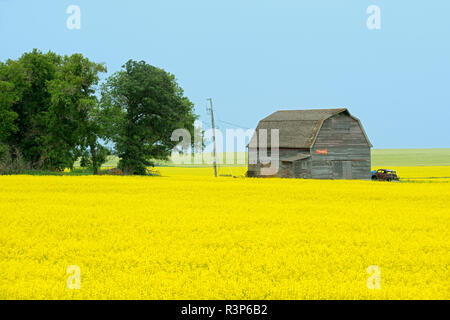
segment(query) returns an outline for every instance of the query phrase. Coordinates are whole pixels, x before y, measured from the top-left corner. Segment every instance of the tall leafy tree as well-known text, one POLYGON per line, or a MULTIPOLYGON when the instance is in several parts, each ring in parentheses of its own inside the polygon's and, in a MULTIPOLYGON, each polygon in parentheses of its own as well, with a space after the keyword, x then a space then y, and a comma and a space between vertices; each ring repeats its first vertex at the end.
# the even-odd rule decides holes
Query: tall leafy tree
POLYGON ((17 95, 14 91, 14 87, 11 83, 1 80, 2 65, 0 65, 0 128, 0 143, 6 143, 8 137, 17 131, 17 126, 15 125, 15 121, 18 117, 17 113, 13 111, 12 107, 14 103, 17 99, 17 95))
POLYGON ((99 113, 98 100, 95 94, 100 74, 107 71, 104 65, 91 62, 80 54, 63 57, 51 52, 43 53, 37 50, 24 54, 17 60, 9 60, 0 66, 0 119, 1 123, 0 136, 0 142, 4 141, 10 150, 18 150, 30 168, 60 170, 72 166, 77 157, 86 149, 90 155, 92 166, 96 172, 100 166, 106 150, 99 141, 102 136, 102 129, 99 125, 98 117, 99 113))
POLYGON ((48 143, 50 145, 59 145, 52 150, 55 155, 54 159, 58 159, 60 163, 53 163, 53 166, 69 166, 86 150, 90 157, 90 163, 96 175, 106 156, 106 150, 99 141, 104 135, 101 123, 98 119, 101 115, 98 106, 98 100, 96 96, 96 87, 99 82, 99 74, 106 72, 106 67, 102 64, 95 63, 79 54, 64 57, 59 71, 55 79, 47 83, 51 97, 51 102, 48 116, 50 133, 48 143))
POLYGON ((61 63, 61 57, 51 52, 44 54, 37 50, 33 50, 32 52, 23 54, 18 60, 9 60, 4 64, 2 74, 2 80, 9 83, 14 92, 13 94, 15 98, 11 108, 17 116, 14 123, 16 129, 7 139, 8 145, 12 148, 17 148, 32 168, 42 169, 49 160, 49 150, 51 150, 47 144, 48 126, 48 115, 51 97, 47 89, 47 83, 55 78, 56 74, 61 63))
POLYGON ((124 65, 122 70, 116 73, 108 79, 102 90, 102 99, 103 109, 113 115, 115 130, 108 133, 115 144, 116 151, 120 158, 119 167, 127 174, 146 174, 146 167, 154 164, 152 160, 159 159, 167 159, 173 148, 177 143, 171 140, 172 132, 179 128, 186 128, 193 131, 193 124, 197 117, 193 112, 194 107, 176 81, 175 76, 161 69, 148 64, 143 61, 138 62, 130 60, 124 65))
POLYGON ((3 156, 9 152, 9 148, 7 142, 9 136, 17 131, 17 126, 15 125, 15 121, 18 115, 12 109, 12 104, 16 101, 17 97, 14 91, 14 86, 10 83, 2 80, 2 73, 4 70, 4 65, 0 64, 0 161, 3 157, 3 156))

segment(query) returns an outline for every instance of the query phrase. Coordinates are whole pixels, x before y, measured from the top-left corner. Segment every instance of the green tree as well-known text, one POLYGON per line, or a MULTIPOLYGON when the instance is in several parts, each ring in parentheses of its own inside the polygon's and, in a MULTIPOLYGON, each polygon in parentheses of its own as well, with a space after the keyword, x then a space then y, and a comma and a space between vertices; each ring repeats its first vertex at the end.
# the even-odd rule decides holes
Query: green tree
POLYGON ((106 159, 107 150, 99 141, 104 135, 104 131, 98 118, 101 116, 96 95, 96 87, 99 82, 99 74, 106 72, 106 67, 102 64, 95 63, 79 54, 63 57, 61 67, 55 79, 47 83, 51 94, 51 104, 49 110, 49 145, 59 144, 59 147, 54 149, 55 155, 54 159, 58 159, 61 163, 53 163, 53 166, 71 166, 76 159, 86 150, 90 157, 90 163, 95 175, 106 159))
POLYGON ((9 83, 9 87, 13 90, 14 101, 10 109, 17 115, 14 124, 16 130, 8 136, 7 141, 10 148, 17 149, 23 156, 25 161, 33 168, 42 169, 48 161, 50 148, 46 143, 48 133, 48 114, 51 97, 47 89, 47 82, 54 79, 61 62, 61 57, 51 52, 44 54, 37 50, 33 50, 32 52, 23 54, 18 60, 9 60, 3 65, 1 75, 1 80, 9 83))
POLYGON ((23 54, 18 60, 9 60, 0 66, 0 119, 1 123, 0 140, 7 144, 9 149, 21 154, 30 168, 39 169, 61 170, 67 167, 72 167, 74 162, 83 151, 89 148, 93 167, 96 173, 104 158, 105 149, 98 140, 102 137, 102 129, 98 126, 97 116, 99 112, 98 100, 95 94, 99 79, 99 74, 107 71, 103 64, 97 64, 78 54, 63 57, 51 52, 43 53, 35 49, 31 52, 23 54))
POLYGON ((131 60, 124 65, 122 70, 116 73, 108 79, 102 90, 102 99, 103 109, 114 115, 115 123, 115 132, 109 131, 110 137, 115 144, 117 154, 120 158, 119 167, 127 174, 146 174, 148 166, 154 165, 152 160, 159 159, 166 160, 177 143, 171 140, 172 132, 179 128, 185 128, 193 131, 193 124, 197 117, 193 112, 193 105, 184 94, 182 88, 178 85, 174 76, 159 68, 150 65, 143 61, 138 62, 131 60))
MULTIPOLYGON (((10 135, 17 131, 17 126, 15 125, 15 121, 18 117, 17 113, 12 110, 12 107, 17 98, 14 91, 14 87, 11 83, 4 81, 0 81, 0 139, 0 143, 5 143, 10 135)), ((1 64, 0 67, 1 70, 1 64)), ((1 74, 0 77, 1 80, 1 74)))
POLYGON ((7 142, 9 136, 17 131, 17 126, 15 125, 15 121, 18 115, 12 109, 13 104, 17 98, 14 91, 14 86, 10 83, 2 80, 2 73, 5 65, 0 64, 0 162, 4 157, 4 156, 10 153, 10 151, 7 142))

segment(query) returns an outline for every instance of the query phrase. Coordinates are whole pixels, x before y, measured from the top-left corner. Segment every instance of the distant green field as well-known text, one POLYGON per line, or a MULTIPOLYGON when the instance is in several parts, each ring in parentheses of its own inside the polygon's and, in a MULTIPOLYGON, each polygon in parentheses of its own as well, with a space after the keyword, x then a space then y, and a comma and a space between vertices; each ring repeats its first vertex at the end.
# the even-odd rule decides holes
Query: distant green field
POLYGON ((372 166, 375 167, 402 166, 450 166, 450 148, 433 149, 374 149, 372 152, 372 166))
MULTIPOLYGON (((378 167, 403 166, 450 166, 450 148, 443 148, 439 149, 374 149, 372 152, 372 167, 378 167)), ((219 166, 246 166, 248 156, 246 152, 241 152, 239 153, 220 153, 218 156, 219 162, 219 166), (238 155, 245 158, 244 164, 234 164, 235 165, 225 164, 225 158, 230 155, 234 156, 236 162, 236 158, 238 155), (223 159, 221 163, 219 160, 223 159)), ((104 167, 113 167, 117 166, 118 158, 113 156, 112 155, 104 165, 104 167)), ((163 166, 177 166, 172 161, 159 161, 156 165, 163 166)), ((178 166, 187 167, 204 167, 209 165, 193 164, 183 164, 178 166)))

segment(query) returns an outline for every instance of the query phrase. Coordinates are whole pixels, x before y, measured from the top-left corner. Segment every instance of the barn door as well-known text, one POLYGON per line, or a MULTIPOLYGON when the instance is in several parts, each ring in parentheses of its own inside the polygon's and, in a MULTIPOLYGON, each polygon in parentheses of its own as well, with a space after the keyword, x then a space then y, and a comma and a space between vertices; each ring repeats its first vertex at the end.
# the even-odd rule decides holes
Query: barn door
POLYGON ((332 178, 335 179, 353 179, 352 174, 352 161, 348 161, 336 160, 332 162, 332 178))
POLYGON ((350 161, 343 161, 342 164, 343 174, 343 178, 345 179, 349 179, 349 180, 353 179, 352 174, 352 162, 350 161))
POLYGON ((335 179, 343 179, 343 170, 342 161, 332 161, 332 178, 335 179))
POLYGON ((288 178, 295 177, 295 172, 294 172, 292 163, 287 163, 285 169, 285 177, 288 178))

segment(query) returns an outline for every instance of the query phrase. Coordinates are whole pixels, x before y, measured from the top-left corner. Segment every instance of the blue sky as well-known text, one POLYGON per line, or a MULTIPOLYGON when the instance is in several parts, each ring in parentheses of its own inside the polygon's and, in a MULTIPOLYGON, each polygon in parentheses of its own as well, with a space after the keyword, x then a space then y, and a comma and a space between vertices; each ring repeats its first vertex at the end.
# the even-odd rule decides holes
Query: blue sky
POLYGON ((205 110, 207 97, 213 97, 220 129, 229 128, 223 121, 239 125, 245 128, 254 128, 259 120, 278 109, 304 109, 326 107, 348 107, 351 113, 360 118, 374 146, 378 148, 450 147, 450 131, 448 121, 450 114, 450 1, 444 0, 423 1, 337 0, 266 0, 131 0, 127 1, 93 0, 0 0, 0 59, 17 58, 24 52, 37 48, 43 51, 51 50, 61 54, 82 53, 94 61, 106 63, 109 73, 115 72, 129 59, 144 60, 175 74, 188 97, 195 103, 197 112, 207 127, 209 120, 205 110), (66 10, 69 5, 78 5, 81 10, 81 30, 69 30, 66 26, 67 15, 66 10), (365 24, 369 15, 365 11, 370 4, 381 8, 381 30, 369 30, 365 24))

